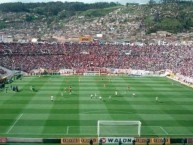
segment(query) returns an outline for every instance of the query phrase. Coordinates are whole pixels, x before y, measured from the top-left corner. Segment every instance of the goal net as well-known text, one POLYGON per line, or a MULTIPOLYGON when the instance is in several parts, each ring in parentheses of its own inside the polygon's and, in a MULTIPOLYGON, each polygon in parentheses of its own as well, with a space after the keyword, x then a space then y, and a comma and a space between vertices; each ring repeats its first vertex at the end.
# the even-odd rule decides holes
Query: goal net
POLYGON ((120 121, 104 120, 98 120, 97 125, 97 133, 98 137, 107 137, 111 136, 111 137, 115 136, 119 137, 117 136, 123 136, 121 137, 128 136, 140 136, 141 134, 141 122, 139 121, 120 121))

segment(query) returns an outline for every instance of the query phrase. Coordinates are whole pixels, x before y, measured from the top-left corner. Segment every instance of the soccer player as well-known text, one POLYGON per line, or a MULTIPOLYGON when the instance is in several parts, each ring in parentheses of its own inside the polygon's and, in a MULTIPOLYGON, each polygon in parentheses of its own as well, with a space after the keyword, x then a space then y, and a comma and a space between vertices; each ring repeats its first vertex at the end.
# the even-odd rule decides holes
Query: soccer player
POLYGON ((71 96, 72 91, 72 87, 70 85, 69 89, 69 93, 71 96))
POLYGON ((166 138, 162 138, 162 145, 165 145, 166 143, 166 138))
POLYGON ((33 86, 30 86, 30 90, 33 91, 33 86))
POLYGON ((155 101, 158 102, 159 100, 158 96, 156 96, 155 101))
POLYGON ((132 145, 135 145, 136 140, 134 140, 136 139, 132 140, 132 145))
POLYGON ((93 94, 90 95, 91 99, 93 98, 93 94))
POLYGON ((149 145, 150 141, 149 137, 146 141, 146 145, 149 145))
POLYGON ((52 102, 54 99, 54 97, 52 96, 50 98, 52 102))
POLYGON ((101 101, 103 99, 100 95, 99 98, 101 101))
POLYGON ((115 93, 116 97, 118 94, 118 92, 116 90, 115 93))
POLYGON ((120 138, 118 145, 122 145, 122 142, 120 138))
POLYGON ((94 140, 90 139, 89 144, 92 145, 93 145, 93 141, 94 140))
POLYGON ((34 93, 35 92, 35 88, 32 86, 31 85, 31 89, 34 93))
POLYGON ((8 91, 8 87, 6 87, 5 90, 6 94, 8 91))
POLYGON ((99 145, 102 145, 103 143, 102 139, 99 140, 99 145))
POLYGON ((186 143, 186 139, 184 137, 182 140, 182 145, 185 145, 186 143))
POLYGON ((134 96, 132 97, 135 97, 135 93, 131 94, 134 96))
POLYGON ((109 96, 109 100, 111 100, 111 98, 113 97, 109 96))

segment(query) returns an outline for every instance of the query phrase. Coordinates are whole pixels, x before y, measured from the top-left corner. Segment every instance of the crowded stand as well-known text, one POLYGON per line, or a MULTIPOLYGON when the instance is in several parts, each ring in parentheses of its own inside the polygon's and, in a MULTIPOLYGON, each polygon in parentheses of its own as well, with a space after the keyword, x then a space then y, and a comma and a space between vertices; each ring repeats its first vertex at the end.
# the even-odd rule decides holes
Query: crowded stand
POLYGON ((2 69, 0 69, 0 75, 2 75, 7 74, 5 73, 7 72, 2 69))
POLYGON ((78 71, 82 71, 89 70, 93 71, 100 68, 132 69, 139 70, 158 71, 167 69, 171 70, 175 73, 179 73, 185 76, 193 77, 193 47, 184 45, 179 46, 169 45, 146 45, 142 46, 132 45, 128 45, 102 44, 104 45, 90 44, 66 43, 62 44, 56 43, 48 44, 50 43, 0 43, 0 58, 1 56, 0 66, 8 68, 12 70, 21 70, 28 73, 32 70, 42 68, 50 70, 57 72, 61 69, 76 69, 78 73, 78 71))

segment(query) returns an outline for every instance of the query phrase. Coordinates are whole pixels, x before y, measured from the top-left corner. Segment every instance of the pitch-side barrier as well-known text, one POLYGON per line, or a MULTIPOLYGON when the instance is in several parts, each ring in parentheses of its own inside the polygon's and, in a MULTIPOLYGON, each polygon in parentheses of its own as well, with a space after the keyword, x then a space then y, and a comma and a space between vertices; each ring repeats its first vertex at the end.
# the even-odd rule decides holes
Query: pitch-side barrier
MULTIPOLYGON (((159 144, 161 145, 163 143, 163 139, 164 137, 147 137, 149 138, 143 137, 144 138, 138 137, 99 137, 72 137, 54 138, 25 138, 7 137, 0 137, 0 144, 13 143, 44 143, 49 144, 47 143, 64 144, 68 145, 72 144, 75 145, 75 144, 79 145, 83 144, 84 145, 88 145, 91 139, 93 140, 93 144, 96 145, 98 144, 100 139, 101 139, 103 144, 105 145, 106 144, 119 144, 117 143, 121 140, 123 144, 133 144, 133 140, 135 140, 135 144, 146 144, 147 142, 147 140, 149 140, 149 144, 159 144)), ((165 145, 166 144, 173 144, 177 143, 184 144, 193 144, 193 137, 185 138, 173 138, 165 137, 165 145)))

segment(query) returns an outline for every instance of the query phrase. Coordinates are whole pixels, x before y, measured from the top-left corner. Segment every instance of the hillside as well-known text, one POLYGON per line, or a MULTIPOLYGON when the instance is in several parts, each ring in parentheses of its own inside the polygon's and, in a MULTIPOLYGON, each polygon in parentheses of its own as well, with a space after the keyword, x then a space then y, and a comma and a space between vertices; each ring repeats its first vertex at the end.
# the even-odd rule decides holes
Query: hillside
POLYGON ((145 8, 144 15, 144 21, 143 21, 148 31, 147 30, 148 33, 155 32, 160 30, 163 31, 167 31, 173 33, 183 32, 187 32, 191 30, 191 27, 193 27, 193 2, 183 2, 179 3, 174 3, 160 4, 150 5, 145 8))
POLYGON ((125 41, 141 39, 148 34, 157 32, 158 31, 166 31, 174 34, 181 33, 191 33, 193 25, 193 2, 185 2, 155 3, 151 3, 144 5, 132 4, 128 4, 124 6, 117 3, 103 3, 87 4, 76 2, 75 3, 71 2, 51 2, 47 3, 8 3, 0 5, 0 28, 1 32, 11 35, 15 41, 33 38, 37 38, 39 40, 53 41, 58 40, 64 41, 70 38, 76 38, 82 35, 90 35, 94 37, 98 34, 102 34, 104 41, 113 41, 118 40, 125 41))

